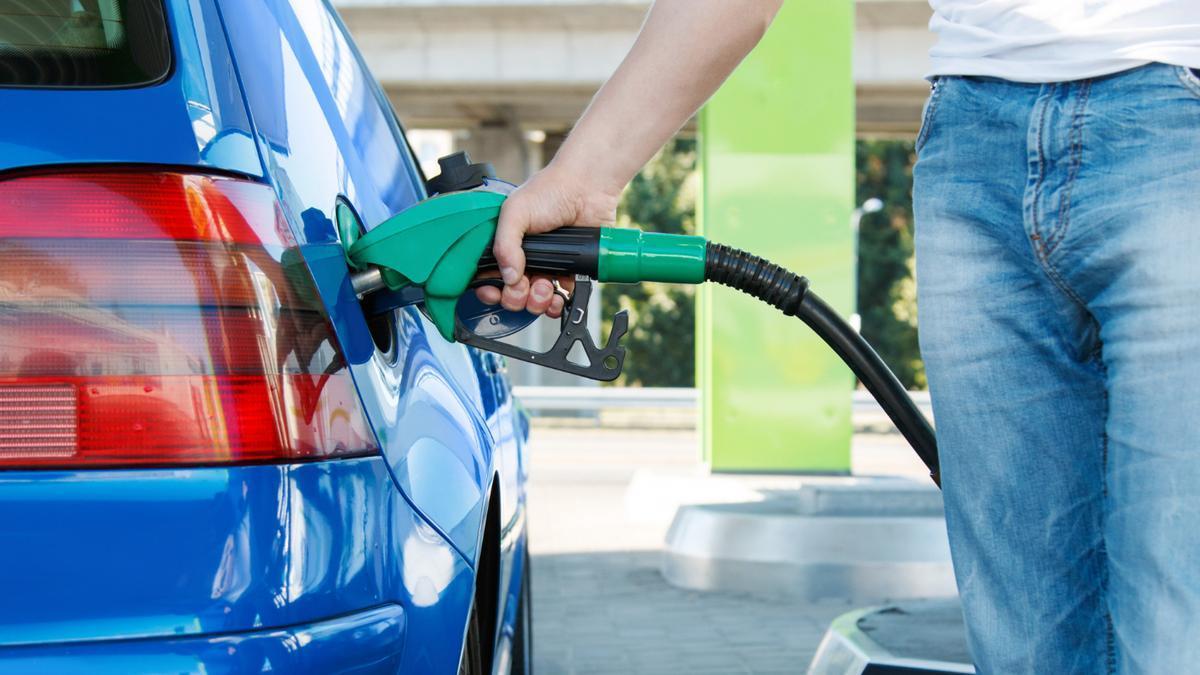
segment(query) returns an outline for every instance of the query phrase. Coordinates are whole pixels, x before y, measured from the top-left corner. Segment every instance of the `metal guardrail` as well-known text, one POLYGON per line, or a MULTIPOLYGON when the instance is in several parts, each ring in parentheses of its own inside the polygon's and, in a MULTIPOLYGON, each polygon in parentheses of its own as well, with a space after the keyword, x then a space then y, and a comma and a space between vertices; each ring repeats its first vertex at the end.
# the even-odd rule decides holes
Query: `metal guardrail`
MULTIPOLYGON (((595 411, 609 409, 697 409, 699 402, 698 390, 691 388, 647 388, 637 387, 567 386, 558 387, 542 386, 516 386, 513 391, 526 408, 535 411, 595 411)), ((877 403, 866 390, 855 390, 853 394, 853 415, 883 414, 877 403)), ((928 391, 912 391, 910 394, 926 416, 932 416, 928 391)))
POLYGON ((605 409, 696 409, 698 405, 698 391, 693 388, 659 388, 580 386, 515 386, 514 393, 526 408, 535 411, 593 411, 605 409))
MULTIPOLYGON (((856 389, 853 394, 853 414, 875 414, 886 415, 877 402, 866 390, 856 389)), ((932 410, 930 396, 928 391, 910 390, 909 395, 926 417, 932 419, 932 410)))

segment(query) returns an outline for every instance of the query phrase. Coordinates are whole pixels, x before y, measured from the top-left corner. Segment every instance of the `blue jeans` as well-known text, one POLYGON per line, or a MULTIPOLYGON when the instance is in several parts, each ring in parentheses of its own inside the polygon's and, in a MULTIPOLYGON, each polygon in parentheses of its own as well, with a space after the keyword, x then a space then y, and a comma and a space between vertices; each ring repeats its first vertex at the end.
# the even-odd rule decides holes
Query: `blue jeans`
POLYGON ((1188 69, 1155 64, 1104 78, 1036 86, 985 78, 946 77, 936 80, 919 138, 914 193, 921 345, 933 398, 951 547, 973 655, 981 673, 1195 672, 1200 666, 1200 215, 1200 79, 1188 69))

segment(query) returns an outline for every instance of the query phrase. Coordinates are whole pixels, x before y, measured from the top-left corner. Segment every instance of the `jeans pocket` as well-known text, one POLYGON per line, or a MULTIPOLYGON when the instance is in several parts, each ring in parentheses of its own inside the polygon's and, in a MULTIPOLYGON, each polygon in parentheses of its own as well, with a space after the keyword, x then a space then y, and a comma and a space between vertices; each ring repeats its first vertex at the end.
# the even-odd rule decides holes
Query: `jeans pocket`
POLYGON ((915 143, 915 151, 919 154, 927 141, 931 131, 934 114, 937 107, 938 100, 944 85, 944 77, 938 76, 933 78, 931 85, 931 91, 924 105, 921 117, 921 125, 915 143))
POLYGON ((1196 97, 1200 99, 1200 69, 1193 69, 1182 66, 1177 66, 1176 69, 1180 80, 1187 89, 1196 97))

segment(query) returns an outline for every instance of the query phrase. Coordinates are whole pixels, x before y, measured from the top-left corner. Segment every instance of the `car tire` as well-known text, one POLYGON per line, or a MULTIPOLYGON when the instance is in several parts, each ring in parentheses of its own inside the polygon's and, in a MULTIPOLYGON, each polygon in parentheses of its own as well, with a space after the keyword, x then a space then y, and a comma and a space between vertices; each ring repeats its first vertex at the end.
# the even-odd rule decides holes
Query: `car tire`
POLYGON ((470 614, 467 633, 460 658, 459 675, 484 675, 482 655, 483 656, 480 634, 479 616, 473 603, 470 614))
POLYGON ((512 675, 533 675, 533 637, 531 587, 531 566, 527 548, 524 558, 521 596, 514 633, 512 665, 511 670, 512 675))

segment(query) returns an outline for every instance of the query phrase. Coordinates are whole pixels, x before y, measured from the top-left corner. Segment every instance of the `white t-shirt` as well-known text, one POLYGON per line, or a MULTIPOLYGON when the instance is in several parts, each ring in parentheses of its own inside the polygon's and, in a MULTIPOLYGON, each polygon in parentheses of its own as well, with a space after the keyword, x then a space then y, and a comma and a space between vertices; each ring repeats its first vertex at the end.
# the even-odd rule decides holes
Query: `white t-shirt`
POLYGON ((1200 68, 1200 0, 929 0, 934 13, 929 26, 938 38, 930 53, 933 67, 930 75, 982 75, 1022 82, 1045 82, 1068 81, 1114 73, 1154 62, 1200 68))

